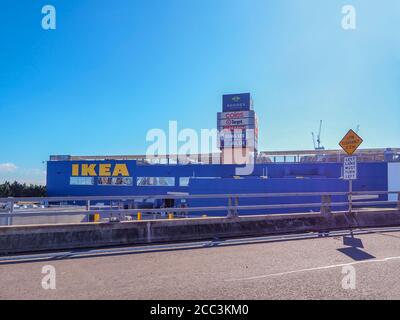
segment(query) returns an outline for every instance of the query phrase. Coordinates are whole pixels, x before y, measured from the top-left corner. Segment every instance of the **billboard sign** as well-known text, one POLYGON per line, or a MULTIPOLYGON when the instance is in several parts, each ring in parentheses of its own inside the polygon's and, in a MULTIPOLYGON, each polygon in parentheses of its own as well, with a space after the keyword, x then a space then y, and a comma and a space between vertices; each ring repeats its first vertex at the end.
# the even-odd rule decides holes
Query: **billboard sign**
POLYGON ((241 94, 233 94, 223 95, 223 112, 242 111, 248 111, 252 110, 252 102, 250 93, 243 93, 241 94))
POLYGON ((246 140, 235 140, 233 141, 221 141, 221 147, 229 148, 238 147, 246 147, 246 140))
POLYGON ((220 132, 220 138, 224 140, 235 139, 245 139, 246 137, 246 130, 225 130, 220 132))
POLYGON ((225 130, 220 132, 220 136, 219 140, 221 149, 222 148, 247 147, 255 147, 257 143, 257 139, 254 135, 254 130, 249 130, 244 129, 242 130, 225 130))
POLYGON ((237 112, 218 112, 218 120, 223 119, 234 119, 251 118, 255 118, 255 112, 253 111, 239 111, 237 112))
POLYGON ((247 130, 245 129, 253 130, 255 129, 255 125, 254 124, 250 124, 248 125, 218 125, 217 127, 218 131, 227 130, 247 130))
POLYGON ((238 129, 232 130, 226 130, 226 129, 219 132, 219 137, 220 135, 221 139, 242 139, 254 137, 257 138, 257 137, 256 133, 254 129, 244 129, 236 130, 238 129))
POLYGON ((220 143, 220 147, 224 148, 224 147, 228 148, 237 147, 252 147, 256 146, 256 141, 249 139, 238 139, 234 140, 221 140, 220 143))
POLYGON ((241 118, 239 119, 222 119, 218 120, 218 126, 245 126, 254 125, 255 123, 255 119, 253 118, 241 118))

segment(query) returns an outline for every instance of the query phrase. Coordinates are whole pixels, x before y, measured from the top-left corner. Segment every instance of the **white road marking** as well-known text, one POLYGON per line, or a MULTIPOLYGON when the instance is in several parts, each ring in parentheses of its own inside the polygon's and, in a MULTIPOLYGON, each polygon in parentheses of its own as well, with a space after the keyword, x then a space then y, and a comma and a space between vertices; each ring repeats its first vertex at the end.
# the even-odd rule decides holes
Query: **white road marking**
POLYGON ((381 259, 374 259, 340 264, 332 265, 317 267, 290 271, 278 273, 255 276, 242 278, 231 279, 227 279, 224 281, 238 281, 253 280, 271 277, 275 277, 304 272, 315 271, 329 269, 342 267, 352 265, 354 265, 372 263, 377 263, 400 259, 400 255, 395 257, 389 257, 381 259))

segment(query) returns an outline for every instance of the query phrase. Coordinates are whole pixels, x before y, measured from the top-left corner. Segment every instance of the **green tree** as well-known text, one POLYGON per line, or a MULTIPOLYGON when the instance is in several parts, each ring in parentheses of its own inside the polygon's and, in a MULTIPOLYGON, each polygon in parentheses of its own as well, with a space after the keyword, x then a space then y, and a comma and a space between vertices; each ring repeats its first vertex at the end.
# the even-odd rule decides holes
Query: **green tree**
POLYGON ((45 197, 47 193, 46 192, 46 187, 44 186, 38 185, 34 185, 32 184, 28 185, 24 183, 22 184, 15 181, 11 183, 7 181, 2 184, 0 184, 0 197, 45 197))

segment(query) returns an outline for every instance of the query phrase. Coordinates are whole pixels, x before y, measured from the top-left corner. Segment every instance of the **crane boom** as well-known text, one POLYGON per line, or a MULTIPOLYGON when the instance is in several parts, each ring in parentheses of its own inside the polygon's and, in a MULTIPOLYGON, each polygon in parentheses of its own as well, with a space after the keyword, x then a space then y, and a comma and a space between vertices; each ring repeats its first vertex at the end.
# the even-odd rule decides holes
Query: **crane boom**
POLYGON ((325 149, 321 144, 321 138, 322 124, 322 120, 320 120, 319 130, 318 133, 316 141, 315 140, 315 135, 313 131, 312 134, 312 135, 314 147, 315 150, 325 150, 325 149))
POLYGON ((312 134, 313 144, 315 150, 316 148, 316 144, 314 132, 310 133, 312 134))

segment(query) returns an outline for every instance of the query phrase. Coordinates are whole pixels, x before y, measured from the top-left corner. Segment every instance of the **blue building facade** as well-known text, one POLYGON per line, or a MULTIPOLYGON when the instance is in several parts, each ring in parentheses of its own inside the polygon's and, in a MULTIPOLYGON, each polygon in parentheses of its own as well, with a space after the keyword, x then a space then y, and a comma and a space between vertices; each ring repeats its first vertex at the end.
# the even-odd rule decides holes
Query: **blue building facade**
MULTIPOLYGON (((138 196, 165 195, 176 193, 195 194, 228 194, 310 192, 343 192, 348 191, 348 183, 342 177, 342 163, 277 163, 255 164, 252 175, 236 177, 237 165, 190 164, 184 165, 140 164, 133 160, 117 160, 83 161, 49 161, 47 165, 47 188, 48 196, 118 196, 133 195, 138 196)), ((388 191, 388 162, 359 162, 358 167, 358 179, 354 181, 353 191, 388 191)), ((307 203, 320 202, 320 197, 273 197, 261 199, 256 198, 248 199, 240 198, 240 205, 257 204, 307 203)), ((218 199, 196 200, 192 199, 188 201, 188 206, 203 206, 226 205, 226 200, 218 199)), ((257 212, 247 211, 239 214, 269 213, 265 210, 257 212)), ((338 197, 332 200, 338 202, 345 201, 345 197, 338 197)), ((294 210, 274 210, 274 212, 291 212, 294 210)), ((227 213, 216 212, 212 215, 222 215, 227 213)), ((380 196, 380 200, 387 200, 387 196, 380 196)))

